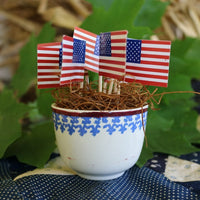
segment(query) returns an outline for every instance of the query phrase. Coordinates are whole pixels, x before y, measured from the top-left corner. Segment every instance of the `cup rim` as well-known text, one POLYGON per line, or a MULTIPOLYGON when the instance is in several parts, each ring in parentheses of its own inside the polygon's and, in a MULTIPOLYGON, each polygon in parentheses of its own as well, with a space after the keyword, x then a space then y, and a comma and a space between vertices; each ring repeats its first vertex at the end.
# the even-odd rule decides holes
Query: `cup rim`
POLYGON ((148 105, 143 105, 145 106, 137 108, 122 110, 111 110, 113 111, 108 110, 104 111, 94 110, 76 110, 63 108, 56 106, 56 103, 53 103, 51 106, 52 109, 54 113, 56 113, 70 116, 93 117, 102 117, 117 116, 121 116, 132 115, 139 114, 147 112, 148 108, 148 105))

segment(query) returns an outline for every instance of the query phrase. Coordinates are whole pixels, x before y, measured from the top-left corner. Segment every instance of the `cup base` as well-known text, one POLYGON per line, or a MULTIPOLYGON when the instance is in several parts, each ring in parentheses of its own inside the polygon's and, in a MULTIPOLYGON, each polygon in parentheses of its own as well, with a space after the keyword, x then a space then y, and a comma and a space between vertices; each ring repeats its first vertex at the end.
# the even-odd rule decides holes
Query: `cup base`
POLYGON ((99 175, 83 174, 78 172, 77 175, 78 175, 83 178, 91 180, 101 181, 114 179, 118 178, 123 175, 125 171, 122 172, 113 174, 99 175))

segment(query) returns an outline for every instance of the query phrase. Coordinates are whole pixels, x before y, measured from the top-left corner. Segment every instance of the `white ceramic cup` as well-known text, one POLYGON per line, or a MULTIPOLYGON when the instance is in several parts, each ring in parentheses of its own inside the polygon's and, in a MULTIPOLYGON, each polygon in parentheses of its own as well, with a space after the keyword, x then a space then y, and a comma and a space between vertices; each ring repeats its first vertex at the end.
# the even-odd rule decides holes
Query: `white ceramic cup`
POLYGON ((142 108, 139 108, 127 110, 103 111, 73 110, 65 109, 58 107, 54 104, 52 106, 55 131, 57 144, 61 157, 68 167, 75 171, 80 176, 87 179, 96 180, 107 180, 117 178, 122 175, 125 171, 133 166, 137 161, 140 155, 144 139, 144 128, 146 127, 147 113, 147 105, 142 108))

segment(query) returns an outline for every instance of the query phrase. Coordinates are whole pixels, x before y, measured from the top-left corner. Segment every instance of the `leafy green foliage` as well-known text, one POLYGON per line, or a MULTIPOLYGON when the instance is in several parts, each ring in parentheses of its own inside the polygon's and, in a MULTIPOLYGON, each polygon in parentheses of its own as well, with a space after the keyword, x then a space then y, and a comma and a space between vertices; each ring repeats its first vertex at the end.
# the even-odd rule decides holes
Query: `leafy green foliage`
POLYGON ((19 161, 38 167, 42 167, 48 160, 51 154, 55 148, 56 147, 55 143, 55 139, 53 127, 53 123, 54 122, 50 121, 48 122, 40 123, 32 126, 30 129, 23 133, 22 137, 17 140, 12 146, 10 146, 7 153, 11 155, 12 155, 14 151, 17 157, 19 161))
POLYGON ((81 26, 83 28, 97 34, 104 32, 119 30, 128 30, 129 32, 129 37, 140 38, 142 38, 150 36, 152 32, 148 27, 137 27, 133 26, 134 19, 135 19, 139 11, 143 4, 143 0, 137 1, 139 0, 125 0, 127 1, 120 0, 110 1, 104 0, 100 1, 94 0, 89 0, 89 1, 93 6, 93 13, 85 20, 81 26))
POLYGON ((38 37, 32 35, 30 39, 26 45, 21 49, 20 54, 20 65, 15 75, 12 80, 11 84, 13 89, 17 91, 18 96, 22 96, 30 87, 31 84, 36 83, 37 67, 37 44, 40 43, 45 43, 53 40, 53 39, 55 35, 55 30, 51 27, 50 23, 46 24, 41 32, 38 37))
POLYGON ((86 0, 91 3, 93 7, 93 13, 94 11, 95 13, 94 8, 102 7, 106 10, 108 10, 114 1, 115 0, 100 0, 102 1, 96 0, 86 0))
POLYGON ((54 100, 51 94, 50 89, 43 89, 37 92, 39 93, 37 100, 37 104, 39 113, 48 118, 50 118, 52 116, 51 105, 52 104, 54 100))
POLYGON ((8 146, 21 136, 21 125, 20 121, 29 110, 29 108, 26 104, 18 103, 11 90, 5 89, 0 95, 0 157, 2 157, 8 146))
POLYGON ((159 0, 145 0, 145 2, 139 12, 139 13, 136 18, 134 22, 134 25, 137 26, 145 26, 150 28, 153 30, 161 26, 161 18, 163 15, 166 9, 166 6, 170 3, 166 2, 162 2, 159 0))
POLYGON ((55 147, 55 141, 52 123, 50 120, 50 114, 51 110, 48 101, 53 100, 49 96, 43 97, 44 91, 38 91, 37 94, 38 98, 37 102, 26 104, 20 102, 20 97, 27 92, 31 85, 36 82, 37 72, 37 44, 42 43, 51 42, 55 35, 55 31, 50 24, 46 24, 38 36, 31 36, 30 39, 20 52, 20 65, 17 72, 13 78, 9 87, 9 89, 4 89, 0 95, 0 159, 5 154, 6 156, 11 155, 16 155, 20 161, 37 166, 41 166, 48 160, 50 155, 55 147), (39 121, 45 121, 43 124, 39 121))
POLYGON ((151 159, 153 156, 153 152, 148 145, 147 147, 146 144, 144 144, 142 149, 142 153, 140 155, 139 159, 136 164, 141 167, 147 162, 147 160, 151 159))

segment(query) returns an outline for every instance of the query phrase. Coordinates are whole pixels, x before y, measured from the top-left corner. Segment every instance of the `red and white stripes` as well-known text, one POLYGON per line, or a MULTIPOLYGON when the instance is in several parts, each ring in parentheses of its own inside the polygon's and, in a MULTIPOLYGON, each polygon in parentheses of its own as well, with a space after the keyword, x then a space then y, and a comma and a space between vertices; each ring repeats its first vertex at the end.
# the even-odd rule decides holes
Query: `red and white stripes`
POLYGON ((39 44, 37 50, 37 64, 38 68, 37 73, 38 87, 39 89, 44 88, 60 87, 60 72, 61 70, 59 68, 59 51, 61 47, 61 43, 59 42, 54 42, 56 43, 51 43, 39 44))
MULTIPOLYGON (((99 66, 99 75, 111 78, 114 78, 119 80, 123 80, 125 75, 126 57, 126 41, 128 32, 126 31, 115 31, 110 33, 111 41, 111 56, 104 56, 100 55, 99 66)), ((100 37, 101 39, 101 34, 100 37)))
POLYGON ((170 57, 171 41, 141 40, 127 39, 127 30, 109 32, 107 33, 101 33, 100 36, 80 28, 76 26, 73 37, 63 36, 62 44, 59 42, 39 44, 37 50, 37 63, 38 69, 37 74, 38 84, 38 88, 52 88, 59 87, 72 82, 84 82, 84 77, 88 72, 87 70, 99 73, 100 78, 103 76, 108 78, 117 79, 120 81, 131 82, 135 81, 147 85, 166 87, 168 86, 168 80, 170 57), (84 43, 84 48, 81 47, 81 42, 84 43), (60 58, 60 50, 62 50, 62 55, 60 58), (79 60, 74 60, 76 58, 79 60))
POLYGON ((125 81, 130 82, 134 81, 139 82, 145 85, 151 85, 156 86, 167 87, 168 83, 169 66, 170 58, 170 54, 171 42, 169 41, 160 41, 142 40, 141 49, 141 59, 140 63, 135 63, 127 62, 126 65, 126 76, 125 81))
POLYGON ((63 48, 62 55, 62 67, 60 81, 60 85, 68 84, 72 82, 80 82, 84 80, 84 63, 73 63, 73 49, 74 39, 71 37, 67 36, 63 36, 62 45, 62 50, 63 48))
POLYGON ((86 42, 85 62, 85 69, 88 70, 98 73, 99 71, 99 55, 96 55, 95 52, 95 47, 98 37, 99 36, 95 34, 85 30, 78 27, 77 26, 74 30, 74 34, 73 37, 78 39, 85 40, 86 42))

